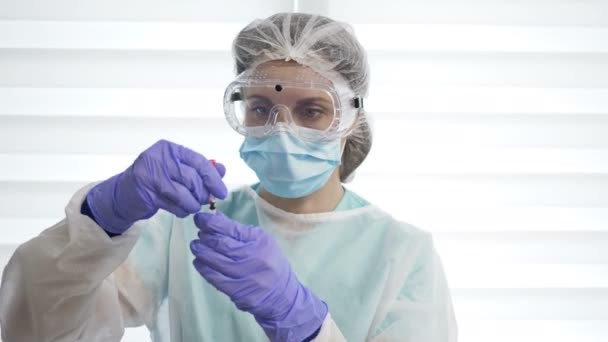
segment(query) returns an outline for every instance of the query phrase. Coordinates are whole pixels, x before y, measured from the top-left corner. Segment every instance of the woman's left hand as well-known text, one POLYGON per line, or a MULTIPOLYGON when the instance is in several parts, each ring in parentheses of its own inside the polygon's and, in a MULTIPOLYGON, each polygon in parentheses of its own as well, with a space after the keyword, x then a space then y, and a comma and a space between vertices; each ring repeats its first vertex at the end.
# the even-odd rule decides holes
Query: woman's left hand
POLYGON ((198 239, 192 241, 190 247, 196 258, 193 263, 198 272, 217 289, 229 296, 239 309, 252 313, 272 341, 303 341, 315 333, 321 326, 328 312, 327 305, 308 289, 299 282, 288 261, 273 238, 261 228, 236 222, 219 211, 215 214, 201 213, 194 215, 194 221, 199 230, 198 239))

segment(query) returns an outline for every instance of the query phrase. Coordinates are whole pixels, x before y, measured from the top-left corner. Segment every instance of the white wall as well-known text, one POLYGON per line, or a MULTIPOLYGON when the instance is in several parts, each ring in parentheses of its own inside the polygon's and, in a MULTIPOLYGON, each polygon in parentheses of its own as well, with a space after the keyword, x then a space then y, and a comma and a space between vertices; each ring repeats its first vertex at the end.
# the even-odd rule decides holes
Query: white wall
MULTIPOLYGON (((227 181, 233 186, 255 180, 237 154, 241 138, 224 122, 221 105, 223 89, 233 76, 229 47, 234 34, 251 19, 296 8, 325 14, 351 23, 369 53, 372 71, 372 91, 366 103, 374 121, 375 147, 351 187, 397 217, 433 232, 452 290, 462 341, 608 341, 608 111, 608 2, 601 0, 549 0, 513 1, 502 0, 318 1, 153 1, 1 0, 0 5, 0 267, 5 264, 16 246, 61 218, 64 205, 74 191, 87 182, 108 177, 126 167, 138 153, 160 138, 171 139, 224 162, 228 167, 227 181)), ((142 341, 145 330, 128 331, 124 341, 142 341)))

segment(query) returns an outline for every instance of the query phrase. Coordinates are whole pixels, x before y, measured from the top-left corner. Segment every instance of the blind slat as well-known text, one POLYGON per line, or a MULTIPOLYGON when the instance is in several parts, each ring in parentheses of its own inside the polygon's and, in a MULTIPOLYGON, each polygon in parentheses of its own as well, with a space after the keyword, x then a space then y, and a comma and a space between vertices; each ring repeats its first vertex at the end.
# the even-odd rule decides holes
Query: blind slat
POLYGON ((598 27, 592 27, 518 26, 474 25, 420 24, 356 24, 354 28, 362 44, 371 50, 402 51, 456 51, 501 52, 505 53, 520 52, 567 53, 608 53, 608 28, 598 27))
MULTIPOLYGON (((153 22, 124 22, 44 21, 13 20, 0 22, 0 48, 92 49, 105 50, 150 50, 225 51, 230 50, 230 43, 244 24, 208 23, 153 22)), ((408 51, 544 52, 549 53, 608 53, 608 28, 592 27, 556 27, 472 25, 418 24, 355 24, 354 27, 360 40, 369 50, 408 51)))
POLYGON ((51 3, 44 0, 21 0, 17 1, 6 1, 0 2, 0 18, 17 20, 28 19, 38 20, 95 21, 111 20, 124 21, 211 21, 240 22, 249 21, 256 17, 265 17, 277 12, 288 12, 294 9, 292 0, 226 0, 219 2, 195 0, 175 2, 168 2, 164 0, 130 0, 126 3, 120 0, 88 1, 84 2, 77 0, 55 0, 51 3))
POLYGON ((573 341, 582 342, 605 342, 605 336, 608 336, 608 321, 604 320, 502 320, 480 319, 460 319, 458 323, 459 340, 470 342, 486 342, 490 337, 493 342, 532 341, 571 342, 573 341))
POLYGON ((34 86, 42 88, 110 88, 157 87, 161 88, 224 87, 233 79, 233 60, 230 51, 213 52, 205 51, 116 51, 58 50, 36 49, 3 49, 0 54, 0 87, 27 87, 34 86))
POLYGON ((563 206, 586 207, 608 207, 608 175, 598 174, 577 175, 557 174, 535 175, 530 176, 514 175, 496 176, 498 175, 410 176, 394 175, 390 177, 371 175, 362 172, 357 175, 357 181, 352 183, 352 188, 360 193, 367 194, 367 198, 390 212, 403 214, 404 209, 416 208, 422 205, 430 207, 428 212, 441 213, 444 208, 468 206, 482 208, 488 206, 563 206))
POLYGON ((11 20, 13 21, 0 21, 0 49, 15 49, 42 48, 46 49, 117 50, 173 50, 196 51, 226 51, 230 50, 232 40, 245 24, 241 24, 197 22, 143 22, 45 21, 11 20))
POLYGON ((574 0, 536 0, 521 2, 517 1, 491 0, 480 1, 472 0, 461 0, 457 2, 446 0, 418 1, 405 1, 397 2, 390 0, 375 1, 371 7, 368 1, 333 0, 328 2, 328 15, 334 18, 348 22, 355 23, 417 23, 434 24, 438 23, 453 24, 524 25, 579 26, 583 25, 596 26, 608 26, 608 19, 605 15, 608 11, 608 5, 605 1, 597 0, 578 1, 574 0))
POLYGON ((453 289, 452 294, 457 312, 462 319, 540 320, 608 320, 608 310, 605 309, 608 304, 608 289, 582 289, 578 288, 546 289, 453 289))
POLYGON ((487 260, 488 256, 484 255, 485 262, 465 265, 445 262, 446 273, 450 280, 450 286, 455 289, 463 288, 470 289, 500 289, 504 288, 517 289, 543 289, 564 288, 575 289, 580 288, 584 289, 595 288, 600 289, 608 287, 608 265, 552 264, 503 264, 487 260))
MULTIPOLYGON (((0 87, 26 87, 34 85, 38 87, 98 88, 109 87, 201 87, 210 86, 225 87, 233 78, 233 60, 230 51, 213 52, 205 51, 92 51, 86 50, 4 49, 0 55, 0 87)), ((586 88, 599 87, 608 87, 608 59, 605 54, 494 54, 456 53, 407 53, 390 52, 380 53, 372 51, 368 54, 373 67, 371 94, 376 93, 375 85, 414 86, 444 85, 453 86, 494 86, 586 88)))

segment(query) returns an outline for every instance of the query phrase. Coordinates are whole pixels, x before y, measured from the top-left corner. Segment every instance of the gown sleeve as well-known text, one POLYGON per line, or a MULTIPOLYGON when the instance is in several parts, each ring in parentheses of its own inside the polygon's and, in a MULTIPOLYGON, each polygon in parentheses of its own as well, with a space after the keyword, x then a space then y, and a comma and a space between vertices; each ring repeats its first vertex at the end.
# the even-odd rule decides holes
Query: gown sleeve
POLYGON ((92 219, 80 212, 81 206, 92 184, 76 192, 65 209, 65 218, 39 235, 18 247, 4 270, 0 294, 0 324, 3 341, 97 341, 120 340, 126 327, 152 323, 165 293, 163 286, 166 281, 166 266, 168 238, 172 218, 166 213, 161 212, 148 220, 138 222, 122 235, 110 238, 92 219), (147 275, 136 271, 142 263, 153 265, 147 275), (153 249, 155 253, 145 253, 153 249), (141 255, 147 255, 142 261, 141 255))
MULTIPOLYGON (((406 341, 425 342, 457 342, 457 327, 449 290, 440 259, 433 246, 431 236, 427 233, 419 232, 413 236, 412 241, 407 247, 400 261, 396 266, 392 278, 386 286, 384 296, 376 314, 376 323, 372 325, 373 330, 365 340, 375 342, 402 342, 406 341)), ((341 342, 346 340, 335 321, 328 315, 315 342, 341 342)))
POLYGON ((401 264, 397 279, 403 279, 396 282, 398 290, 396 296, 389 296, 377 315, 380 319, 379 324, 368 340, 376 342, 409 341, 432 342, 457 342, 457 326, 449 290, 439 255, 435 251, 430 234, 424 232, 409 246, 409 252, 401 264))

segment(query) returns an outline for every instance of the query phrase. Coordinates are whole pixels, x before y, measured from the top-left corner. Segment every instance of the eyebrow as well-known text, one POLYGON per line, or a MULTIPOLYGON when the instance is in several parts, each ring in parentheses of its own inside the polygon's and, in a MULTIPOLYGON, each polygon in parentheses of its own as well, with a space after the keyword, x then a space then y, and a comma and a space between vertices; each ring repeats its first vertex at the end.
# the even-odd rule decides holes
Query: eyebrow
POLYGON ((247 100, 252 100, 250 99, 258 100, 262 100, 268 102, 272 102, 268 97, 260 95, 252 94, 247 96, 247 100))
MULTIPOLYGON (((331 105, 332 103, 325 98, 321 97, 311 97, 302 99, 296 101, 296 105, 299 106, 303 104, 314 102, 312 103, 318 103, 326 105, 331 105)), ((273 102, 271 99, 265 96, 256 94, 252 94, 247 96, 248 101, 249 100, 260 100, 268 102, 273 102)))
POLYGON ((330 105, 331 103, 326 98, 320 97, 312 97, 308 98, 305 98, 297 101, 296 103, 297 105, 301 105, 303 103, 316 102, 321 103, 326 105, 330 105))

